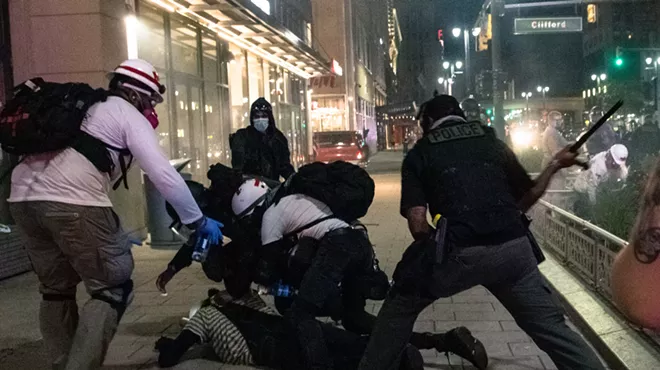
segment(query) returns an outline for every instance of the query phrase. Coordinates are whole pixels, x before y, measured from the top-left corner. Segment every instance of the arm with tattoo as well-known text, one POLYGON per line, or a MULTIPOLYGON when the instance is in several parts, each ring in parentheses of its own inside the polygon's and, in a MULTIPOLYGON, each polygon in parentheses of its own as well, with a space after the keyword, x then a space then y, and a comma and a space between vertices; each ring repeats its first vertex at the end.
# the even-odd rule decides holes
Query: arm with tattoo
POLYGON ((652 329, 660 329, 660 277, 660 263, 657 259, 660 255, 660 161, 655 170, 650 173, 636 222, 630 234, 630 241, 617 256, 612 267, 611 278, 611 284, 613 299, 619 309, 633 322, 644 327, 652 329))

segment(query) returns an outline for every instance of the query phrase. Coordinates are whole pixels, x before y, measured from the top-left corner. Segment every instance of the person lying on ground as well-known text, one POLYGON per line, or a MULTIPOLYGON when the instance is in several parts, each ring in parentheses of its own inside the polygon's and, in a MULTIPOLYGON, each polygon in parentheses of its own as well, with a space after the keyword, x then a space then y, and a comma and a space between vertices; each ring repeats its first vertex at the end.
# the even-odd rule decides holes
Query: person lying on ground
MULTIPOLYGON (((160 352, 158 362, 160 367, 171 367, 177 364, 188 350, 196 344, 210 345, 221 362, 234 365, 263 366, 273 369, 303 369, 302 356, 295 341, 290 336, 285 319, 274 312, 254 290, 239 299, 232 298, 226 291, 212 291, 209 298, 202 307, 192 316, 179 335, 174 339, 163 337, 156 342, 156 349, 160 352)), ((334 369, 348 370, 357 368, 360 359, 367 342, 367 338, 324 323, 319 323, 319 327, 323 330, 334 364, 334 369)), ((405 349, 400 370, 423 370, 423 360, 419 350, 409 344, 405 349)))

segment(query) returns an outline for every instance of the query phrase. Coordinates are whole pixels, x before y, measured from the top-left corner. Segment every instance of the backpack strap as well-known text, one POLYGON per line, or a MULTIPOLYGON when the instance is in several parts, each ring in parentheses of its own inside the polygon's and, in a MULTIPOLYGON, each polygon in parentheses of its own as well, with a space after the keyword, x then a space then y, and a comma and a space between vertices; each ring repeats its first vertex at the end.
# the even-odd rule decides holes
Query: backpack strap
POLYGON ((320 218, 295 230, 289 233, 285 234, 283 238, 287 239, 285 238, 295 237, 301 232, 311 228, 318 225, 323 222, 336 218, 333 214, 320 218))
POLYGON ((261 202, 265 200, 269 195, 269 193, 267 192, 254 201, 249 207, 244 210, 241 214, 237 215, 236 214, 236 218, 240 219, 252 211, 261 204, 261 202))
POLYGON ((127 180, 128 170, 132 163, 134 158, 128 149, 122 149, 103 143, 107 148, 114 151, 118 153, 118 158, 120 166, 121 172, 121 176, 117 179, 113 185, 113 190, 117 190, 123 181, 125 189, 129 189, 127 180), (130 156, 128 163, 126 163, 124 156, 130 156))

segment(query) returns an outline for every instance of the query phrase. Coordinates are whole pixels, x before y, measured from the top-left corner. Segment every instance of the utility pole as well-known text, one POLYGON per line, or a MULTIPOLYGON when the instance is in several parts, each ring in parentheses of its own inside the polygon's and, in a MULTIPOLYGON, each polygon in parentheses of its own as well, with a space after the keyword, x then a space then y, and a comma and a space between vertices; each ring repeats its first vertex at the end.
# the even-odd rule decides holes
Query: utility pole
POLYGON ((501 80, 502 74, 501 49, 501 18, 504 12, 504 0, 493 0, 491 4, 492 24, 492 38, 491 42, 492 46, 492 70, 494 115, 495 119, 493 123, 498 137, 505 138, 505 130, 503 92, 503 84, 501 80))

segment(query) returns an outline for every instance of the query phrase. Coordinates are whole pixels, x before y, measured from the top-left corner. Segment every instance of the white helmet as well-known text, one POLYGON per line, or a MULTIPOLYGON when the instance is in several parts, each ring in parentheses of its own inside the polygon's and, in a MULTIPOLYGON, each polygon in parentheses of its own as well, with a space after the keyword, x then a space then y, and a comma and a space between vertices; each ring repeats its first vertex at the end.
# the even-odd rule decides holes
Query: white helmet
POLYGON ((628 156, 628 151, 627 147, 621 144, 616 144, 611 147, 609 151, 612 157, 617 164, 622 165, 626 163, 628 156))
POLYGON ((257 207, 263 203, 270 189, 264 182, 257 179, 249 179, 240 186, 234 195, 232 201, 232 209, 234 214, 239 218, 240 218, 250 215, 254 210, 257 207))
POLYGON ((123 83, 123 85, 143 94, 150 96, 157 103, 163 103, 163 95, 166 90, 165 86, 160 83, 159 75, 154 67, 147 61, 140 59, 127 59, 114 69, 114 71, 109 73, 108 76, 111 80, 116 75, 121 75, 129 77, 139 82, 141 86, 137 86, 128 82, 123 83))

